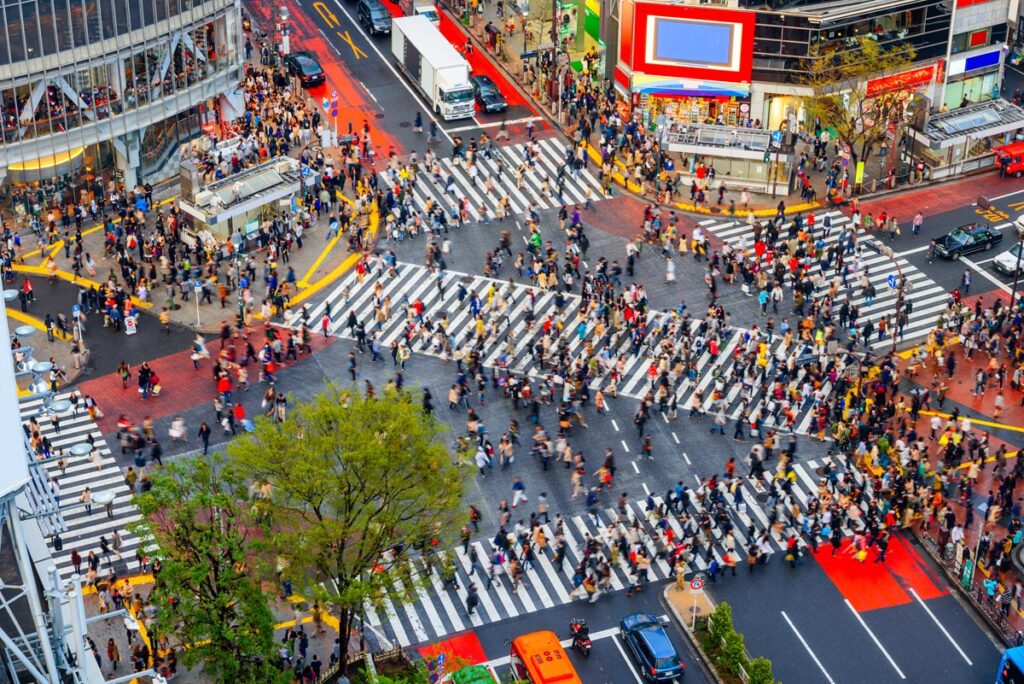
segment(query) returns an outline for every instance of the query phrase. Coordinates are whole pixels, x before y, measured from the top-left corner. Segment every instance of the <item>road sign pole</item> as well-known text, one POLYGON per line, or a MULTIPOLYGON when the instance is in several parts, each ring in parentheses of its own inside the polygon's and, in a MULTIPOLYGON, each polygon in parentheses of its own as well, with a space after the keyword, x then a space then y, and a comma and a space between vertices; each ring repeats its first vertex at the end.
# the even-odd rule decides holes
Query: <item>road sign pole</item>
POLYGON ((691 630, 695 632, 695 626, 697 611, 697 592, 693 592, 693 596, 692 617, 692 623, 691 630))

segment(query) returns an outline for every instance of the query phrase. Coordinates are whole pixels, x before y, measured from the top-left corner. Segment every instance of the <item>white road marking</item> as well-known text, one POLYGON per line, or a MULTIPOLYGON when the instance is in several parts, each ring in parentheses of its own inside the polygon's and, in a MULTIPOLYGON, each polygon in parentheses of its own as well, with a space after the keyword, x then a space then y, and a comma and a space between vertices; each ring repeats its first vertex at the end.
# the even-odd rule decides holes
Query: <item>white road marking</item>
POLYGON ((533 121, 537 121, 543 118, 539 116, 533 116, 518 119, 501 121, 486 123, 478 123, 473 126, 465 126, 448 129, 449 132, 453 133, 469 131, 479 128, 494 128, 499 127, 503 124, 508 125, 508 124, 527 123, 533 121))
POLYGON ((339 49, 329 40, 328 40, 326 35, 323 30, 323 29, 318 27, 318 30, 321 34, 327 44, 331 45, 332 48, 339 57, 341 57, 341 53, 339 49))
POLYGON ((919 247, 896 253, 896 257, 901 257, 925 251, 929 249, 930 245, 924 245, 919 247))
POLYGON ((845 603, 876 645, 884 655, 901 679, 906 679, 906 677, 885 648, 860 615, 854 608, 848 599, 844 599, 845 603))
POLYGON ((926 612, 936 625, 957 651, 969 666, 973 666, 972 662, 961 648, 958 643, 954 640, 946 629, 913 588, 910 588, 910 592, 916 600, 926 612))
MULTIPOLYGON (((614 627, 596 632, 591 632, 590 637, 592 642, 616 636, 620 631, 618 627, 614 627)), ((510 664, 510 656, 504 656, 482 663, 483 667, 496 668, 503 667, 510 664)), ((570 648, 572 644, 572 639, 566 639, 559 641, 564 648, 570 648)), ((661 621, 667 621, 667 616, 660 616, 661 621)))
POLYGON ((627 664, 629 670, 637 684, 644 684, 637 672, 635 667, 623 648, 618 638, 614 638, 613 642, 624 660, 627 664))
POLYGON ((674 431, 671 433, 675 443, 680 444, 680 442, 679 438, 675 432, 674 431))
POLYGON ((631 462, 634 469, 635 473, 639 474, 639 469, 638 465, 635 460, 631 462))
MULTIPOLYGON (((335 0, 335 3, 341 11, 348 19, 359 34, 365 39, 369 46, 377 55, 380 60, 411 95, 418 104, 422 104, 420 98, 413 90, 406 78, 399 74, 395 67, 381 52, 374 42, 367 36, 362 27, 350 14, 340 0, 335 0)), ((454 140, 435 117, 430 107, 425 107, 425 111, 428 117, 433 121, 438 124, 438 130, 448 139, 451 144, 454 144, 454 140)))
POLYGON ((959 262, 964 264, 976 272, 980 275, 994 284, 1002 290, 1009 293, 1011 288, 986 270, 982 268, 975 262, 963 257, 960 257, 959 262))
POLYGON ((614 430, 617 432, 619 431, 619 428, 616 421, 613 419, 612 418, 611 423, 612 425, 614 430))
POLYGON ((642 485, 644 489, 645 493, 645 495, 650 495, 651 491, 646 482, 642 482, 642 485))
POLYGON ((790 627, 800 642, 811 657, 814 662, 822 672, 829 684, 835 684, 834 680, 827 671, 817 656, 810 647, 802 635, 797 629, 785 611, 781 611, 781 615, 790 627))
POLYGON ((683 452, 683 456, 685 461, 686 461, 687 465, 692 465, 691 461, 686 453, 687 452, 683 452))
POLYGON ((622 446, 624 450, 628 453, 630 452, 629 448, 625 440, 620 440, 622 446))

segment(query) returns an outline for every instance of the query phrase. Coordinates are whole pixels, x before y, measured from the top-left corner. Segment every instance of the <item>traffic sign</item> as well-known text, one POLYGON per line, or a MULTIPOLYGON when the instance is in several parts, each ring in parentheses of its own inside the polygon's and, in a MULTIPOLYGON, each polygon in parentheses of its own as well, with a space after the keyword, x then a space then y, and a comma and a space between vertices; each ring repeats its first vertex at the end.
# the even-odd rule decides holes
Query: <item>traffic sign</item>
POLYGON ((325 96, 322 101, 322 105, 324 110, 326 111, 329 109, 330 105, 329 101, 325 96))
POLYGON ((771 139, 773 143, 777 145, 781 145, 782 141, 782 130, 773 130, 771 134, 771 139))
POLYGON ((331 94, 331 98, 334 100, 336 100, 338 98, 338 94, 337 90, 332 90, 331 94))
POLYGON ((438 665, 443 665, 446 661, 446 654, 443 652, 439 653, 438 653, 436 657, 436 661, 438 665))
POLYGON ((137 329, 136 320, 135 316, 128 316, 124 319, 125 325, 125 334, 129 336, 137 333, 137 329))
POLYGON ((699 578, 695 578, 690 581, 689 586, 690 590, 695 592, 699 591, 703 588, 704 584, 703 580, 699 578))
POLYGON ((850 155, 852 151, 852 150, 851 146, 847 143, 844 142, 841 147, 842 153, 845 155, 850 155))
POLYGON ((336 107, 332 107, 330 114, 332 118, 336 118, 338 115, 338 110, 336 107))
POLYGON ((890 274, 887 279, 888 286, 892 289, 897 289, 897 278, 895 274, 890 274))

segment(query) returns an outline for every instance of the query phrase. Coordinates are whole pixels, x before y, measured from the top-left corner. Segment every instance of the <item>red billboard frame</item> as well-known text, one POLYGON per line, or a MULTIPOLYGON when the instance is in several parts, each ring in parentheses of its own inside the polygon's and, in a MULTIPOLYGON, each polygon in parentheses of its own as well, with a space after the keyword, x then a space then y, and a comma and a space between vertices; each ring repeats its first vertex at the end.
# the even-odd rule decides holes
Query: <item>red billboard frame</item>
MULTIPOLYGON (((751 79, 754 36, 756 13, 749 11, 690 5, 673 5, 645 2, 630 3, 632 11, 622 24, 621 46, 632 46, 631 67, 633 71, 648 75, 678 78, 700 79, 731 83, 749 83, 751 79), (648 41, 647 29, 649 17, 662 17, 739 25, 741 31, 738 68, 727 70, 689 66, 649 63, 646 56, 648 41)), ((626 50, 620 50, 621 58, 626 50)))

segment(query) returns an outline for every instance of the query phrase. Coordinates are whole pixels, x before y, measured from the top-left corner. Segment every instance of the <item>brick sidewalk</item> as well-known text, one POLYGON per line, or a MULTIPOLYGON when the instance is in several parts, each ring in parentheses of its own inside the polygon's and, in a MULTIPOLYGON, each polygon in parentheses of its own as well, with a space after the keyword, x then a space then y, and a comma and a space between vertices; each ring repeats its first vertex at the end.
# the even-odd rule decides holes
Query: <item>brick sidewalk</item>
MULTIPOLYGON (((212 358, 200 360, 198 369, 193 369, 191 349, 151 360, 148 365, 160 378, 162 389, 159 397, 141 400, 136 382, 137 369, 132 369, 133 376, 129 381, 127 389, 123 388, 119 377, 114 373, 79 384, 80 393, 94 397, 105 416, 98 421, 104 433, 116 432, 118 418, 123 414, 132 424, 140 424, 148 416, 155 419, 183 412, 195 406, 212 401, 216 396, 216 385, 210 373, 221 349, 220 340, 206 343, 212 358)), ((315 322, 311 321, 311 346, 314 354, 333 342, 335 338, 324 339, 314 328, 315 322)), ((249 340, 258 353, 266 338, 265 328, 261 326, 250 331, 249 340)), ((264 391, 263 386, 257 387, 259 363, 254 361, 248 365, 249 383, 255 393, 264 391)), ((240 356, 244 351, 244 342, 240 339, 235 345, 240 356)), ((299 354, 299 361, 309 358, 307 354, 299 354)), ((236 386, 236 392, 245 392, 236 386)), ((293 364, 285 362, 284 368, 293 364)))

